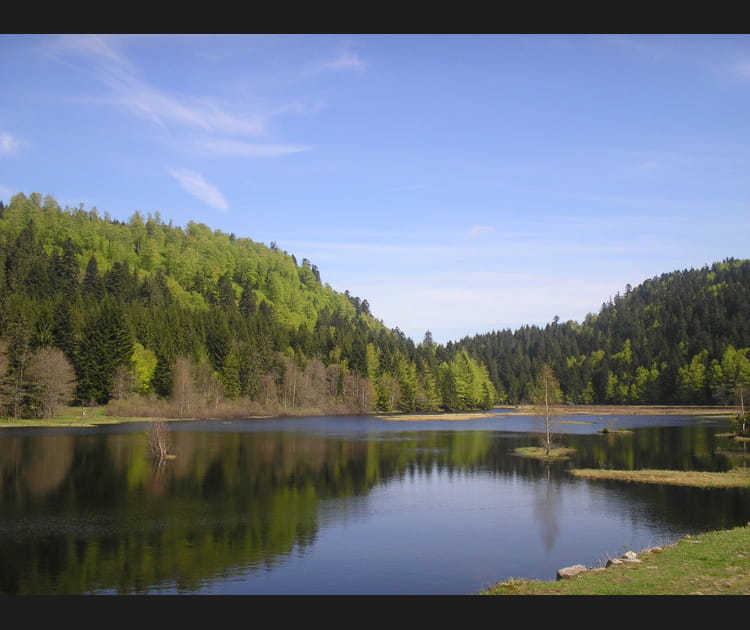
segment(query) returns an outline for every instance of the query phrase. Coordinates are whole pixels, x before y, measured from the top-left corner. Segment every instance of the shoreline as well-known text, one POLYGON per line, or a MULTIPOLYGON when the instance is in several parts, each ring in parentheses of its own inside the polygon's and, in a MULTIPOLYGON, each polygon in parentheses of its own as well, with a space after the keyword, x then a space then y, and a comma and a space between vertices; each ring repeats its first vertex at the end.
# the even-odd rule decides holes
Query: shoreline
MULTIPOLYGON (((130 417, 107 415, 105 407, 86 408, 87 415, 82 414, 83 408, 67 407, 65 412, 56 417, 45 419, 22 419, 16 420, 0 419, 0 428, 62 427, 92 427, 102 425, 154 421, 186 421, 205 420, 228 421, 244 419, 279 419, 292 417, 341 415, 310 410, 303 415, 294 413, 282 414, 249 414, 245 416, 220 417, 171 418, 160 416, 134 416, 130 417)), ((562 417, 579 415, 602 416, 627 415, 679 415, 721 417, 735 417, 739 411, 733 407, 708 406, 653 405, 557 405, 549 407, 550 417, 562 417)), ((481 410, 461 412, 432 412, 424 413, 374 412, 358 415, 392 422, 423 421, 463 421, 484 418, 499 418, 517 415, 546 415, 544 406, 526 405, 515 406, 498 407, 493 410, 481 410)))
MULTIPOLYGON (((738 412, 737 408, 726 406, 665 405, 556 405, 549 407, 550 415, 688 415, 711 416, 735 416, 738 412)), ((535 415, 542 414, 546 411, 543 406, 527 405, 519 405, 516 409, 535 415)))
POLYGON ((682 536, 668 544, 625 553, 617 559, 609 559, 604 566, 577 565, 558 570, 558 579, 511 578, 491 585, 472 595, 483 596, 686 596, 705 595, 750 595, 750 568, 745 550, 750 539, 750 524, 682 536), (562 574, 566 569, 575 569, 572 573, 562 574))

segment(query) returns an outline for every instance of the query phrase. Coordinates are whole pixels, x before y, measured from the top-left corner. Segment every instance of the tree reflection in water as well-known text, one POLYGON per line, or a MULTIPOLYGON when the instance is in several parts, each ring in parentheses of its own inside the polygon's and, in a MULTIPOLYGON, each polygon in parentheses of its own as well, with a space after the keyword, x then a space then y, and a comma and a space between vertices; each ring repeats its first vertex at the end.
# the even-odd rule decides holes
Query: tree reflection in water
MULTIPOLYGON (((460 422, 444 430, 406 430, 366 433, 359 429, 332 435, 313 432, 316 420, 309 419, 311 431, 243 431, 241 421, 217 431, 205 425, 175 424, 170 436, 177 459, 166 464, 154 462, 142 432, 121 428, 82 430, 74 435, 30 431, 0 434, 0 593, 146 593, 168 588, 178 592, 201 592, 206 585, 237 575, 268 575, 313 552, 324 527, 364 527, 360 552, 375 565, 380 543, 369 528, 386 517, 372 508, 352 524, 343 517, 348 499, 366 500, 377 489, 401 479, 395 488, 408 493, 418 481, 438 498, 435 526, 470 525, 468 539, 452 541, 457 550, 493 542, 491 508, 497 501, 473 490, 491 479, 510 501, 533 502, 527 519, 536 523, 546 555, 554 559, 573 492, 589 486, 570 479, 564 469, 569 465, 649 466, 720 469, 729 465, 715 428, 695 426, 685 430, 653 427, 618 437, 591 434, 567 435, 568 445, 576 449, 574 462, 545 464, 512 455, 514 447, 534 443, 533 433, 502 434, 492 430, 461 430, 460 422), (461 507, 444 506, 439 498, 442 487, 453 488, 461 487, 461 507)), ((655 523, 668 530, 745 524, 750 518, 748 493, 697 493, 693 491, 604 484, 597 486, 620 505, 635 505, 655 523)), ((526 517, 520 504, 495 517, 505 528, 526 527, 526 517)), ((393 543, 408 534, 418 513, 409 512, 389 540, 393 543)), ((430 513, 417 536, 421 544, 430 545, 430 513)), ((414 575, 415 566, 404 566, 398 578, 414 575)), ((517 533, 529 548, 540 543, 517 533)), ((425 584, 427 576, 415 576, 414 584, 425 584)), ((449 576, 456 567, 437 569, 449 576)), ((502 539, 492 553, 503 553, 502 539)), ((435 549, 434 558, 441 558, 445 549, 435 549)), ((598 515, 584 515, 594 523, 598 515)))

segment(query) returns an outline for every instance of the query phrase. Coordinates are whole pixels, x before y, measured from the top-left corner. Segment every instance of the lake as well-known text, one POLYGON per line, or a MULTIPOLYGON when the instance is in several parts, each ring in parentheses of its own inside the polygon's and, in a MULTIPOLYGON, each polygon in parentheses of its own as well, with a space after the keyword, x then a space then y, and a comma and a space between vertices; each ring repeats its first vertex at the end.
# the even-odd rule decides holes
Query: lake
POLYGON ((607 558, 674 541, 684 535, 748 524, 750 518, 749 490, 712 490, 578 479, 566 472, 569 467, 633 469, 646 468, 722 471, 748 462, 747 453, 734 450, 722 433, 731 429, 728 420, 685 416, 568 416, 555 418, 553 439, 577 450, 569 462, 547 464, 513 454, 516 447, 537 445, 545 420, 499 409, 496 416, 465 421, 389 421, 372 417, 318 417, 287 419, 169 422, 169 435, 176 458, 157 467, 149 457, 146 423, 74 428, 0 429, 0 594, 471 594, 511 576, 552 580, 559 568, 575 564, 603 566, 607 558), (632 430, 624 434, 596 432, 603 428, 632 430))

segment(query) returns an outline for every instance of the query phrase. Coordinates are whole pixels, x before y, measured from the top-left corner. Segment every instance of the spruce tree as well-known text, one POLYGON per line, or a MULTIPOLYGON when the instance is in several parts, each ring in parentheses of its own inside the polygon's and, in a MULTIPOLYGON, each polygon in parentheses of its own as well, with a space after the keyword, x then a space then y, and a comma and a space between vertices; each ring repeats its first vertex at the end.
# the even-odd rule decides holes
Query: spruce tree
POLYGON ((79 402, 86 403, 92 401, 99 403, 106 403, 111 395, 114 376, 116 368, 121 365, 130 367, 133 348, 133 340, 121 307, 110 298, 106 296, 89 326, 85 329, 76 359, 76 369, 78 384, 76 395, 79 402))

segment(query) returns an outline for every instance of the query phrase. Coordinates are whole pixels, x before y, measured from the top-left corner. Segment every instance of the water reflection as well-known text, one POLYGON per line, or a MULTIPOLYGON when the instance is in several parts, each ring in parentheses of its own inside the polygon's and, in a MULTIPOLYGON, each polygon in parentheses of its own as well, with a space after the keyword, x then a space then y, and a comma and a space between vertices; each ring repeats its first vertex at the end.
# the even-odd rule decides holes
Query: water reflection
POLYGON ((547 550, 551 550, 559 536, 561 504, 562 493, 559 482, 551 478, 551 468, 548 463, 546 466, 547 478, 532 485, 534 497, 534 513, 535 521, 540 530, 543 543, 547 550))
POLYGON ((308 419, 286 423, 175 423, 171 435, 176 460, 154 466, 143 427, 114 427, 65 433, 42 431, 0 433, 0 593, 179 592, 365 592, 473 592, 486 583, 514 575, 549 577, 564 562, 585 562, 620 537, 652 537, 746 523, 750 518, 748 493, 599 482, 594 484, 569 477, 565 467, 660 468, 727 470, 733 461, 714 424, 642 426, 629 434, 599 435, 591 425, 564 436, 576 452, 573 462, 550 465, 516 456, 513 448, 535 444, 536 436, 489 423, 423 423, 418 426, 359 419, 308 419))

